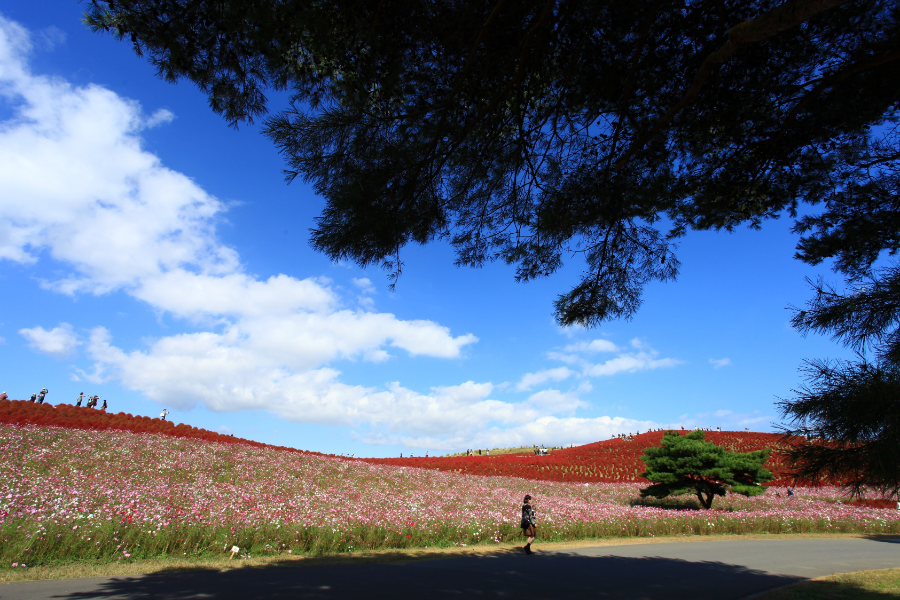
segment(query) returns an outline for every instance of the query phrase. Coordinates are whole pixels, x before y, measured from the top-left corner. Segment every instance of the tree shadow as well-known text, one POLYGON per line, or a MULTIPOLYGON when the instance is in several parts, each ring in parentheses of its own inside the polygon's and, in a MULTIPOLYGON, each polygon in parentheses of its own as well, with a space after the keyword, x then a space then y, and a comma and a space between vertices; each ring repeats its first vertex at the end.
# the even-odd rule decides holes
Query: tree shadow
POLYGON ((869 540, 888 543, 900 544, 900 535, 888 534, 872 534, 864 536, 864 538, 869 540))
POLYGON ((695 510, 700 511, 702 507, 697 499, 692 497, 670 497, 659 499, 651 497, 635 498, 629 501, 630 506, 638 506, 677 510, 695 510))
POLYGON ((212 600, 264 598, 319 599, 374 599, 397 600, 426 598, 436 600, 473 596, 477 598, 522 597, 532 600, 570 598, 695 600, 699 596, 713 592, 717 600, 738 599, 805 579, 801 577, 774 574, 720 562, 698 562, 658 557, 587 556, 573 552, 553 552, 534 555, 503 553, 428 561, 350 564, 328 564, 300 567, 294 562, 287 566, 248 567, 223 571, 159 572, 148 575, 106 579, 64 580, 50 581, 4 584, 3 597, 15 598, 19 589, 27 596, 76 600, 126 598, 130 599, 191 600, 200 598, 212 600))

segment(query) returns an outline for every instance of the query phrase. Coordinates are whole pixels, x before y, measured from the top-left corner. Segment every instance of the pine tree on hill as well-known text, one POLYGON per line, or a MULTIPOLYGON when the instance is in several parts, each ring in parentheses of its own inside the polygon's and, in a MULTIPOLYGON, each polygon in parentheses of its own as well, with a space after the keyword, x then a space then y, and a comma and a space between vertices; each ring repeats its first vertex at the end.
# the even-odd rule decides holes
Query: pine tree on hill
POLYGON ((655 483, 640 492, 642 497, 664 498, 671 495, 695 494, 703 507, 707 509, 711 508, 715 496, 723 496, 729 491, 751 497, 762 493, 766 490, 760 484, 773 480, 773 474, 763 467, 771 451, 767 449, 743 453, 730 451, 704 439, 705 433, 699 429, 683 436, 673 431, 667 431, 662 438, 662 445, 645 449, 642 459, 647 469, 641 476, 655 483))

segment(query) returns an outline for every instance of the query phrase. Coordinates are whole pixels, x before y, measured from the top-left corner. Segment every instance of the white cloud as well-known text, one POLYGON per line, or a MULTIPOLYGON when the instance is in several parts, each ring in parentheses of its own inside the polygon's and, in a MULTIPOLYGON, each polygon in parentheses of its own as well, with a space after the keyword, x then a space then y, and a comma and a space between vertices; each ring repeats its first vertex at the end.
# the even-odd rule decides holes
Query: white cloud
POLYGON ((681 361, 671 358, 656 359, 658 353, 654 351, 642 351, 634 353, 626 353, 601 363, 592 365, 586 369, 586 376, 593 377, 610 376, 622 372, 634 372, 671 367, 681 364, 681 361))
POLYGON ((731 365, 732 363, 729 358, 723 358, 719 359, 709 359, 709 363, 713 365, 716 370, 722 367, 731 365))
MULTIPOLYGON (((124 291, 158 310, 199 323, 224 327, 224 333, 203 332, 162 342, 176 344, 206 340, 219 352, 239 352, 269 364, 276 354, 288 369, 313 368, 339 357, 381 361, 390 357, 383 345, 412 354, 451 358, 460 356, 462 348, 478 340, 474 335, 453 336, 447 328, 428 320, 401 320, 390 314, 344 309, 329 280, 318 278, 299 279, 281 274, 262 280, 243 271, 237 253, 216 239, 215 224, 227 208, 188 177, 164 166, 158 157, 142 149, 141 130, 172 121, 172 113, 160 110, 148 117, 137 103, 98 86, 75 87, 64 81, 30 73, 26 59, 31 47, 27 31, 0 17, 0 95, 14 106, 15 116, 0 126, 0 258, 30 265, 45 254, 71 269, 67 274, 43 282, 44 288, 66 294, 124 291)), ((375 291, 369 280, 360 278, 353 282, 365 292, 375 291)))
POLYGON ((747 426, 756 431, 766 430, 757 426, 763 423, 771 423, 776 420, 774 416, 761 414, 760 411, 755 411, 751 414, 745 413, 737 413, 728 409, 718 409, 718 410, 702 413, 698 413, 692 416, 686 415, 680 416, 678 422, 689 428, 698 427, 715 429, 720 428, 724 431, 742 431, 747 426))
POLYGON ((549 351, 546 356, 552 360, 556 360, 574 366, 584 365, 588 363, 580 356, 573 354, 567 354, 563 352, 549 351))
POLYGON ((564 351, 568 353, 580 352, 583 353, 590 353, 605 352, 610 353, 619 351, 621 349, 616 345, 608 340, 600 339, 596 339, 589 342, 582 342, 575 344, 571 344, 565 347, 564 351))
POLYGON ((140 131, 170 118, 170 112, 145 117, 139 105, 99 86, 74 87, 64 81, 29 73, 25 58, 30 49, 27 33, 18 25, 0 19, 0 95, 15 106, 15 116, 0 126, 0 257, 27 264, 35 262, 43 249, 56 260, 72 265, 76 271, 63 278, 45 282, 47 288, 69 294, 80 292, 104 293, 117 288, 131 288, 174 269, 187 267, 204 274, 223 275, 238 270, 237 253, 215 241, 213 219, 225 207, 184 175, 164 167, 156 156, 141 149, 140 131))
POLYGON ((202 333, 167 337, 158 341, 146 352, 126 352, 112 345, 108 330, 95 328, 87 345, 89 354, 103 369, 94 376, 116 378, 129 388, 142 391, 149 397, 174 408, 189 409, 200 403, 217 411, 266 410, 292 421, 335 425, 370 426, 390 432, 408 431, 433 435, 469 435, 491 422, 519 424, 552 412, 525 403, 515 404, 489 399, 493 386, 489 383, 468 382, 455 386, 433 388, 429 394, 421 394, 393 382, 381 390, 340 383, 338 370, 326 367, 298 370, 287 365, 274 353, 264 353, 257 347, 241 344, 239 333, 233 329, 220 334, 202 333))
POLYGON ((556 325, 558 332, 570 338, 584 331, 587 331, 585 327, 579 324, 575 324, 568 326, 564 327, 556 325))
POLYGON ((55 26, 50 26, 38 31, 37 38, 42 48, 47 51, 52 50, 57 46, 66 42, 67 35, 64 31, 55 26))
POLYGON ((631 350, 619 346, 608 340, 599 339, 588 342, 581 342, 565 346, 561 352, 557 351, 547 352, 548 358, 559 361, 580 369, 582 377, 599 377, 610 376, 624 372, 632 373, 636 372, 676 366, 683 362, 673 358, 658 358, 658 352, 637 337, 629 341, 631 350), (616 356, 600 363, 593 363, 585 355, 599 352, 616 353, 616 356))
POLYGON ((19 329, 19 334, 28 340, 30 346, 37 351, 60 358, 73 354, 80 343, 77 338, 71 325, 67 323, 62 323, 58 326, 48 331, 41 327, 19 329))
POLYGON ((361 436, 364 441, 375 444, 402 444, 408 447, 445 451, 472 448, 516 447, 536 445, 558 446, 579 445, 603 440, 620 433, 643 431, 663 426, 654 422, 606 416, 590 418, 543 416, 518 426, 503 428, 488 428, 470 436, 447 437, 437 436, 410 436, 375 434, 361 436))
MULTIPOLYGON (((57 356, 66 355, 83 342, 93 364, 87 371, 77 369, 74 378, 95 383, 114 379, 173 409, 189 409, 200 404, 216 411, 265 410, 291 421, 358 427, 371 440, 392 439, 413 445, 439 439, 444 447, 530 443, 583 443, 652 424, 613 417, 581 419, 571 414, 586 405, 579 397, 591 389, 586 382, 573 391, 540 390, 518 403, 493 399, 497 387, 488 382, 469 382, 419 393, 394 382, 377 389, 344 383, 333 363, 341 359, 386 361, 391 351, 453 359, 478 340, 474 334, 454 335, 448 328, 427 319, 405 320, 372 310, 374 287, 366 277, 351 280, 360 295, 355 310, 345 306, 337 284, 323 278, 300 279, 283 273, 262 279, 244 271, 237 252, 219 242, 215 227, 228 208, 184 174, 171 170, 142 146, 141 131, 173 121, 175 115, 163 109, 147 116, 140 105, 98 85, 74 86, 63 80, 30 73, 27 61, 31 43, 25 29, 0 17, 0 97, 13 107, 14 116, 0 124, 0 258, 27 265, 54 260, 43 288, 67 295, 125 292, 155 311, 183 319, 197 330, 152 340, 141 350, 120 349, 104 327, 95 328, 84 343, 66 323, 48 331, 39 326, 19 331, 35 349, 57 356)), ((656 353, 633 342, 629 352, 604 339, 569 345, 560 356, 589 376, 670 366, 678 361, 656 358, 656 353), (602 365, 591 365, 585 357, 600 352, 619 354, 602 365)), ((524 375, 519 390, 570 378, 576 371, 561 366, 524 375)))
POLYGON ((532 389, 535 385, 539 385, 549 381, 561 381, 573 375, 575 372, 565 367, 558 367, 558 368, 542 370, 534 373, 526 373, 516 385, 516 391, 524 391, 532 389))
POLYGON ((580 399, 580 394, 589 392, 592 388, 588 382, 583 382, 579 389, 564 393, 558 390, 552 389, 543 390, 534 394, 529 397, 528 402, 538 408, 546 412, 553 414, 566 413, 570 414, 575 412, 577 408, 587 408, 589 404, 580 399))
POLYGON ((360 289, 360 295, 357 296, 357 301, 360 307, 367 310, 371 310, 374 309, 374 299, 370 296, 376 293, 375 287, 368 278, 353 278, 351 281, 356 287, 360 289))
POLYGON ((372 294, 376 291, 374 286, 371 281, 367 278, 353 278, 352 282, 356 287, 360 288, 361 292, 365 294, 372 294))

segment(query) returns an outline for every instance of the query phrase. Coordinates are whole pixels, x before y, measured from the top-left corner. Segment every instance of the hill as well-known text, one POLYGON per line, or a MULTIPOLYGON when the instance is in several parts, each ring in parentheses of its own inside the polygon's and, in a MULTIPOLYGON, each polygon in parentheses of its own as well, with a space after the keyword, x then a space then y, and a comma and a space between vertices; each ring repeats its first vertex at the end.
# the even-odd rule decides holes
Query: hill
POLYGON ((202 430, 150 423, 135 417, 104 415, 90 409, 3 405, 0 429, 0 581, 8 570, 58 563, 126 561, 162 557, 228 557, 232 546, 240 547, 240 556, 283 556, 409 547, 515 543, 522 538, 518 527, 522 497, 527 492, 535 497, 541 541, 604 537, 803 532, 900 533, 900 512, 840 504, 841 490, 832 487, 798 488, 796 498, 786 498, 771 490, 755 498, 730 495, 717 501, 712 511, 699 511, 691 497, 641 503, 638 498, 639 483, 590 483, 534 480, 504 476, 481 477, 444 470, 379 464, 251 443, 224 435, 211 441, 202 430), (72 426, 29 423, 27 419, 47 421, 55 418, 72 426), (123 429, 127 427, 149 429, 138 433, 123 429))
MULTIPOLYGON (((414 457, 375 459, 363 459, 369 463, 443 470, 485 476, 512 476, 536 480, 568 482, 647 482, 638 475, 645 469, 641 457, 645 448, 660 445, 664 431, 656 431, 632 436, 631 440, 617 438, 586 445, 556 450, 545 456, 531 454, 511 454, 484 456, 414 457)), ((793 482, 781 455, 788 445, 780 435, 771 433, 707 431, 706 439, 733 451, 745 452, 769 448, 773 451, 766 466, 776 477, 768 486, 783 486, 793 482)))
MULTIPOLYGON (((545 456, 539 456, 526 452, 485 456, 378 458, 357 459, 372 464, 420 468, 484 476, 509 476, 541 481, 572 482, 646 482, 638 476, 644 469, 641 457, 645 448, 660 444, 663 431, 634 435, 630 441, 618 438, 570 448, 558 449, 545 456)), ((334 457, 346 460, 350 458, 265 444, 156 418, 120 413, 113 414, 100 410, 63 404, 52 405, 17 400, 0 403, 0 423, 47 425, 90 430, 122 430, 137 433, 155 433, 168 436, 334 457)), ((766 465, 776 476, 769 486, 784 486, 792 482, 780 453, 788 446, 780 435, 770 433, 709 431, 706 438, 733 451, 743 452, 769 448, 773 451, 766 465)))
POLYGON ((287 447, 275 446, 194 427, 185 423, 175 424, 171 421, 126 413, 109 413, 104 410, 63 404, 52 405, 20 400, 0 402, 0 423, 19 425, 42 425, 95 431, 116 430, 137 433, 152 433, 179 438, 196 439, 227 444, 235 444, 253 447, 276 449, 307 454, 321 455, 321 453, 305 451, 287 447))

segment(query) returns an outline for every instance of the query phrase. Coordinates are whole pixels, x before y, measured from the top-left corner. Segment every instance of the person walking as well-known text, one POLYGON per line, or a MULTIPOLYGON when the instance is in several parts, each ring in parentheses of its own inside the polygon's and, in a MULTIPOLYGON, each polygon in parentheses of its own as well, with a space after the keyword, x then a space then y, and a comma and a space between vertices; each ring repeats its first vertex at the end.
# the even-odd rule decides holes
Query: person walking
POLYGON ((9 399, 8 398, 7 392, 3 391, 4 392, 0 393, 0 401, 4 401, 9 399))
POLYGON ((46 396, 49 392, 50 391, 46 388, 42 388, 40 393, 38 395, 38 402, 39 404, 43 404, 46 396))
POLYGON ((105 399, 103 399, 102 410, 105 411, 107 410, 107 400, 105 399))
POLYGON ((532 496, 526 495, 523 500, 521 527, 523 531, 523 535, 527 538, 524 548, 526 554, 532 554, 531 545, 535 540, 536 536, 536 520, 535 511, 531 504, 532 496))
POLYGON ((37 394, 35 393, 33 393, 30 398, 29 401, 29 402, 33 402, 32 403, 36 401, 37 394))
POLYGON ((160 420, 161 418, 164 422, 166 419, 166 417, 169 413, 170 412, 166 410, 168 409, 164 409, 160 414, 160 420))
POLYGON ((81 407, 82 401, 85 396, 84 392, 81 392, 79 396, 78 397, 77 396, 76 407, 81 407))

